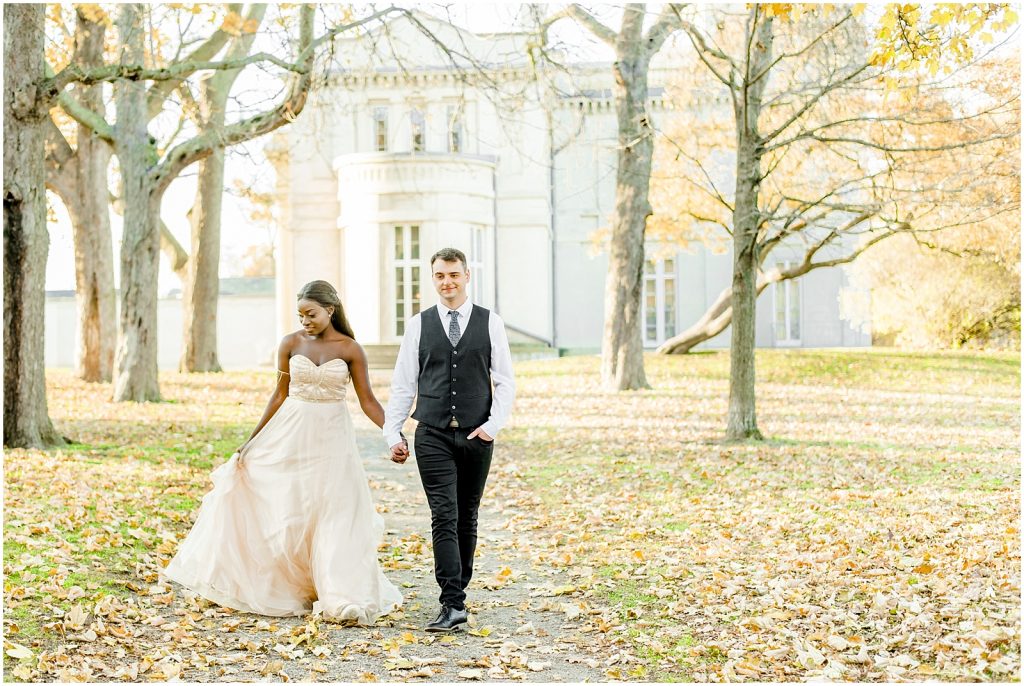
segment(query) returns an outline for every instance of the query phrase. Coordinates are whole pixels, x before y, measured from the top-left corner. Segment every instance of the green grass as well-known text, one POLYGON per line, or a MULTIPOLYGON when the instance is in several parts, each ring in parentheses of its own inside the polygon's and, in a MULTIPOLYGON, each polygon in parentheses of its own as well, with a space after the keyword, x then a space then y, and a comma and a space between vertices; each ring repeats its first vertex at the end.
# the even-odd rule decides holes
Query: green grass
POLYGON ((200 499, 183 495, 171 494, 161 496, 158 502, 159 506, 164 509, 185 513, 193 512, 199 505, 200 499))
POLYGON ((688 522, 669 522, 663 526, 664 530, 675 532, 683 532, 690 528, 691 524, 688 522))
MULTIPOLYGON (((971 395, 981 394, 969 386, 980 381, 1020 389, 1020 355, 1016 352, 945 351, 922 353, 877 348, 873 349, 758 350, 755 355, 758 383, 800 386, 825 384, 839 387, 874 388, 920 392, 942 392, 957 389, 971 395)), ((727 351, 707 351, 701 354, 663 356, 652 354, 645 354, 645 371, 654 389, 637 394, 663 394, 668 387, 678 388, 687 380, 728 382, 729 356, 727 351)), ((538 378, 563 378, 567 380, 593 374, 596 356, 577 356, 554 361, 546 360, 528 361, 517 364, 517 374, 538 378)))
POLYGON ((247 437, 252 428, 242 425, 219 429, 216 437, 210 436, 207 443, 201 438, 179 443, 135 444, 76 444, 68 449, 63 449, 66 453, 79 455, 81 460, 87 463, 100 465, 109 460, 135 459, 152 464, 159 464, 169 459, 196 469, 210 469, 216 460, 232 453, 247 437), (220 437, 221 433, 231 433, 229 437, 220 437))
MULTIPOLYGON (((764 564, 781 565, 819 541, 853 541, 849 554, 859 564, 847 574, 861 580, 846 602, 859 607, 871 603, 871 595, 858 592, 880 581, 875 577, 856 577, 857 570, 886 568, 885 545, 898 540, 909 555, 967 545, 957 527, 948 528, 954 544, 943 549, 916 533, 913 517, 957 518, 991 527, 989 534, 975 533, 978 546, 1015 525, 1006 512, 1020 514, 1013 495, 1019 487, 1020 363, 1019 353, 910 353, 888 350, 757 351, 758 420, 768 440, 723 444, 729 364, 727 352, 680 356, 645 356, 645 369, 653 389, 617 394, 602 390, 596 356, 525 362, 517 365, 517 407, 512 426, 503 436, 532 492, 567 530, 584 527, 589 537, 578 549, 591 552, 600 583, 593 590, 623 619, 630 610, 645 610, 643 628, 626 631, 645 666, 647 679, 684 682, 728 660, 714 645, 690 655, 691 648, 734 634, 742 613, 728 613, 691 630, 684 642, 656 652, 648 644, 675 621, 658 613, 665 602, 645 591, 658 580, 651 564, 644 567, 648 578, 639 582, 631 576, 636 548, 680 563, 686 569, 681 578, 707 579, 709 565, 691 562, 695 550, 719 550, 712 559, 728 578, 764 564), (630 530, 647 530, 640 541, 622 536, 630 530), (723 508, 710 518, 703 513, 723 508)), ((889 588, 915 589, 934 579, 893 568, 889 588)), ((944 562, 943 572, 958 571, 956 559, 944 562)), ((889 619, 892 627, 905 620, 898 610, 889 619)), ((952 669, 945 678, 968 675, 952 669)), ((999 602, 1017 602, 1010 593, 999 602)), ((764 680, 779 680, 771 671, 764 680)))
POLYGON ((638 583, 630 581, 623 581, 610 590, 605 591, 604 595, 609 603, 620 609, 620 614, 623 619, 628 619, 627 610, 653 602, 657 600, 657 596, 640 591, 638 583))
MULTIPOLYGON (((739 640, 744 614, 727 607, 720 588, 733 579, 741 583, 766 565, 795 581, 831 572, 833 560, 852 559, 852 568, 824 582, 808 602, 864 609, 877 588, 926 595, 941 604, 956 598, 936 596, 935 576, 892 565, 903 556, 934 555, 952 594, 982 578, 1006 576, 1005 559, 1019 572, 1019 544, 1008 531, 1019 523, 1020 356, 1016 353, 911 353, 889 350, 763 350, 757 352, 758 421, 768 440, 731 444, 722 442, 728 392, 728 352, 644 357, 651 390, 615 394, 602 390, 596 355, 517 362, 517 408, 499 446, 501 463, 515 465, 523 480, 495 478, 488 486, 492 498, 534 497, 523 531, 538 531, 530 552, 558 554, 572 550, 575 565, 595 568, 595 580, 584 598, 611 614, 644 664, 622 670, 630 680, 691 681, 729 659, 716 645, 739 640), (666 604, 679 601, 707 603, 684 627, 666 604), (960 562, 975 549, 988 552, 966 569, 960 562), (674 591, 667 599, 648 592, 664 586, 674 591)), ((41 627, 55 618, 42 608, 38 577, 61 568, 60 587, 82 586, 88 596, 131 597, 128 581, 142 586, 171 551, 162 541, 186 530, 209 484, 208 471, 248 437, 272 387, 273 373, 262 372, 160 376, 165 404, 110 403, 108 386, 79 383, 66 372, 48 373, 50 411, 60 431, 79 442, 54 451, 9 451, 6 464, 4 570, 18 565, 22 555, 40 556, 44 562, 6 575, 5 592, 24 586, 28 600, 5 604, 5 619, 18 625, 8 639, 52 649, 61 639, 41 627), (121 534, 124 546, 84 550, 96 532, 121 534), (50 520, 53 532, 30 534, 32 524, 50 520), (140 528, 150 536, 146 544, 127 533, 140 528), (70 561, 53 552, 67 543, 70 561)), ((1019 616, 1019 598, 1000 586, 985 602, 1011 616, 1019 616)), ((943 679, 967 678, 971 658, 951 651, 943 679)), ((747 593, 752 581, 734 595, 755 607, 765 596, 747 593)), ((971 643, 955 624, 945 630, 957 646, 971 643)), ((386 402, 387 377, 374 371, 374 388, 386 402)), ((899 608, 888 619, 891 628, 908 619, 899 608)), ((800 680, 802 673, 789 665, 785 680, 800 680)), ((928 647, 918 647, 917 658, 928 664, 928 647)), ((885 633, 868 633, 869 642, 883 643, 885 633)), ((66 610, 69 604, 50 596, 53 607, 66 610)), ((782 639, 765 630, 763 639, 776 644, 782 639)), ((1020 651, 1013 640, 998 649, 1020 651)), ((397 546, 389 554, 408 556, 397 546)))

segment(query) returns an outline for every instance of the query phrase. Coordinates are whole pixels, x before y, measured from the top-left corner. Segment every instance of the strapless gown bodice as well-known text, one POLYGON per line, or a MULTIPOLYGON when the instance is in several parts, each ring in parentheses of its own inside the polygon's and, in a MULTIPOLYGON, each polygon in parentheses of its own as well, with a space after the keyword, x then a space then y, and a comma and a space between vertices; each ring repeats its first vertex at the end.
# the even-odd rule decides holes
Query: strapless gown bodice
POLYGON ((319 365, 303 355, 295 354, 289 360, 289 397, 310 402, 335 402, 345 400, 347 387, 351 377, 347 363, 341 359, 333 359, 319 365))

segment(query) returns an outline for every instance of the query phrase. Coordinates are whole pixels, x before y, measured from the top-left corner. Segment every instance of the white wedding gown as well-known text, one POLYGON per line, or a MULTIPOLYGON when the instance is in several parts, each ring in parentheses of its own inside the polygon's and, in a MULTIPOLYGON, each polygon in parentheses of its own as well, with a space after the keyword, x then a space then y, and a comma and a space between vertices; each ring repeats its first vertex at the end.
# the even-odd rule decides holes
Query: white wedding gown
POLYGON ((197 521, 164 572, 168 578, 218 604, 238 610, 273 616, 322 613, 324 617, 369 624, 402 604, 401 592, 381 573, 376 551, 384 530, 383 520, 375 509, 357 448, 352 422, 344 400, 350 376, 346 362, 337 358, 319 366, 300 354, 290 357, 289 397, 246 448, 212 473, 213 489, 203 499, 197 521))

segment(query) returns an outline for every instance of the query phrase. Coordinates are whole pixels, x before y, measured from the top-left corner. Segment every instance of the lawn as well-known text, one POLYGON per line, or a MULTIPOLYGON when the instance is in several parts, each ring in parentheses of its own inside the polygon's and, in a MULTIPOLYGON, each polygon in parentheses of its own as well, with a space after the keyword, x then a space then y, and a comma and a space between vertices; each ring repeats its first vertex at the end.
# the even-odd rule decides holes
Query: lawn
POLYGON ((577 575, 577 587, 617 611, 595 615, 594 631, 625 634, 645 660, 624 675, 661 680, 797 680, 810 677, 852 680, 954 679, 1017 680, 1020 666, 1020 371, 1018 355, 957 353, 913 354, 888 351, 759 351, 759 423, 768 441, 746 444, 721 443, 727 402, 728 356, 720 353, 646 359, 650 390, 615 395, 599 391, 596 357, 520 364, 515 426, 502 437, 524 472, 523 518, 543 526, 534 554, 577 575))
MULTIPOLYGON (((580 620, 579 633, 607 644, 620 659, 603 666, 608 679, 676 681, 697 680, 1020 680, 1020 360, 1017 354, 965 353, 916 354, 874 349, 869 351, 759 351, 759 420, 766 442, 723 444, 729 360, 725 353, 646 358, 650 390, 617 394, 601 392, 596 356, 518 363, 515 418, 500 437, 487 498, 500 500, 513 543, 535 568, 553 574, 566 616, 580 620)), ((152 622, 173 599, 156 582, 208 486, 208 470, 243 441, 260 415, 274 377, 271 370, 197 375, 161 374, 163 404, 111 404, 109 386, 84 384, 62 369, 48 372, 50 412, 61 432, 76 442, 54 451, 6 451, 4 540, 6 679, 35 680, 82 676, 83 661, 123 661, 134 623, 152 622)), ((375 389, 385 399, 387 374, 373 373, 375 389)))

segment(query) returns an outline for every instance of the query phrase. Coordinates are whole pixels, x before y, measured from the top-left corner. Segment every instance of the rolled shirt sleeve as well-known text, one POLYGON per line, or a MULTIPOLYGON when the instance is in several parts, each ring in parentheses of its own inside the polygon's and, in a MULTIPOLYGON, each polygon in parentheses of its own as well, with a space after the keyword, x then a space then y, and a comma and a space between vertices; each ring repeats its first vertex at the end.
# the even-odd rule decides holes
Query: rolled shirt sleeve
POLYGON ((419 372, 419 343, 421 327, 421 315, 417 314, 408 320, 400 348, 392 378, 390 395, 385 412, 385 418, 382 431, 389 448, 402 442, 401 430, 412 408, 416 397, 419 372))

